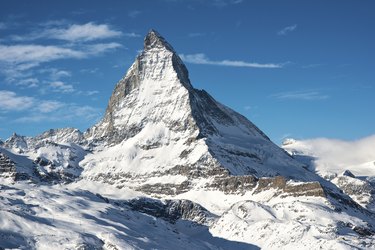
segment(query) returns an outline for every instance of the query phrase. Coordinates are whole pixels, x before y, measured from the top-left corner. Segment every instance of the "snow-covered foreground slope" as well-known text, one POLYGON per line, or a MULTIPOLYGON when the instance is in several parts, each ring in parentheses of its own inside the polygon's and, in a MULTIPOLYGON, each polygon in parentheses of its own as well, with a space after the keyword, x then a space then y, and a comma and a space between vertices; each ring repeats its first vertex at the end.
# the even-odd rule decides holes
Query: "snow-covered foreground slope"
MULTIPOLYGON (((125 201, 123 196, 113 196, 109 199, 96 193, 81 189, 76 186, 39 186, 22 183, 0 186, 0 248, 19 249, 147 249, 258 249, 250 244, 239 243, 215 237, 209 232, 207 226, 198 224, 182 219, 173 222, 135 211, 125 201)), ((126 197, 130 198, 137 195, 128 190, 126 197)))
MULTIPOLYGON (((375 247, 375 238, 367 236, 372 233, 368 223, 373 223, 369 215, 363 214, 358 210, 351 208, 344 209, 331 203, 326 199, 318 197, 283 198, 277 197, 271 198, 275 190, 270 190, 261 194, 228 195, 216 192, 200 194, 209 197, 204 201, 207 207, 216 207, 216 215, 187 200, 158 200, 147 198, 136 198, 145 196, 128 189, 119 190, 109 185, 83 181, 66 185, 37 185, 25 182, 11 183, 3 179, 0 188, 0 247, 15 249, 260 249, 343 249, 375 247)), ((186 193, 185 198, 196 198, 198 194, 186 193)))

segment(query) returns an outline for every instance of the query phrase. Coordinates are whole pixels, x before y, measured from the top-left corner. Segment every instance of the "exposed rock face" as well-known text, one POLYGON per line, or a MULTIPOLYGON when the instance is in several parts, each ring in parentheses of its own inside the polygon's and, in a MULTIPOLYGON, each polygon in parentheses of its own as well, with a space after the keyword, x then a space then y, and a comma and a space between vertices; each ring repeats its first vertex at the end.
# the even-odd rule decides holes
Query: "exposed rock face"
POLYGON ((340 188, 344 193, 348 195, 359 204, 363 207, 375 212, 375 188, 371 184, 371 183, 366 180, 361 180, 356 178, 349 175, 338 176, 331 181, 340 188))
POLYGON ((326 197, 324 189, 322 185, 318 182, 297 182, 299 183, 288 182, 286 178, 282 176, 258 178, 256 178, 253 176, 248 176, 229 176, 222 178, 216 178, 214 182, 208 184, 208 188, 215 190, 220 190, 228 194, 243 194, 246 192, 252 191, 255 193, 259 193, 263 191, 271 189, 275 189, 276 191, 275 195, 290 196, 317 196, 326 197))
POLYGON ((138 198, 130 200, 126 203, 132 210, 144 213, 160 218, 162 218, 174 224, 179 219, 195 222, 199 224, 207 225, 216 217, 200 205, 188 200, 165 200, 163 201, 145 198, 138 198))
POLYGON ((15 163, 2 153, 0 153, 0 177, 6 178, 10 178, 14 180, 15 180, 17 172, 16 169, 15 163))
POLYGON ((260 192, 271 188, 278 189, 283 194, 295 196, 317 196, 326 197, 325 192, 322 186, 319 182, 303 182, 295 183, 287 182, 286 178, 282 176, 279 176, 271 178, 262 178, 259 180, 257 188, 254 192, 260 192))

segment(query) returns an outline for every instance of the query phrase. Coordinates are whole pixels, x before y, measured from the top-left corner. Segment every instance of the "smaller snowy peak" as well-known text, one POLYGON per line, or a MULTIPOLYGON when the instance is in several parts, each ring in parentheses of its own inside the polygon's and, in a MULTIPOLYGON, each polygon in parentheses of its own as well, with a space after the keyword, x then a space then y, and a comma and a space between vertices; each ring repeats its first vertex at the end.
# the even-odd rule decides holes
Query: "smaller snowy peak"
POLYGON ((298 142, 294 139, 290 138, 286 138, 282 143, 282 146, 290 145, 295 143, 298 142))
POLYGON ((59 129, 51 129, 46 131, 41 134, 34 137, 22 136, 15 133, 9 138, 5 141, 3 145, 0 144, 3 147, 11 150, 16 153, 24 153, 29 151, 33 151, 48 144, 68 144, 72 143, 77 144, 83 144, 84 142, 83 133, 77 129, 73 128, 63 128, 59 129))
POLYGON ((176 53, 175 52, 172 46, 156 31, 152 29, 151 29, 144 39, 144 50, 146 51, 155 48, 161 49, 159 48, 164 48, 174 53, 176 53))
POLYGON ((78 144, 82 142, 83 140, 83 134, 80 130, 73 128, 61 128, 59 129, 50 129, 35 137, 35 140, 46 140, 57 143, 74 143, 78 144))
POLYGON ((25 150, 27 150, 27 138, 26 136, 22 136, 15 133, 13 133, 12 136, 5 141, 3 146, 10 149, 14 149, 16 152, 21 153, 25 150))
POLYGON ((349 170, 345 170, 342 174, 342 176, 347 176, 352 178, 356 178, 354 174, 350 171, 349 170))

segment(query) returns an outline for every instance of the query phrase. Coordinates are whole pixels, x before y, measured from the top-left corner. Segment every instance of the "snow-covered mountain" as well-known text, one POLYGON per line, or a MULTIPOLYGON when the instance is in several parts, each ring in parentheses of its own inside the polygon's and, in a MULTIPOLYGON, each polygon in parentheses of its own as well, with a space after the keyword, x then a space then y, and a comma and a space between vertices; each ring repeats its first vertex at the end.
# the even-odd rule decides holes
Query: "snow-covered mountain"
POLYGON ((185 192, 192 188, 202 188, 211 183, 213 178, 222 178, 234 175, 251 175, 255 177, 270 177, 280 175, 294 179, 307 181, 318 180, 313 176, 281 149, 274 144, 253 124, 241 115, 214 100, 207 92, 193 88, 190 82, 187 69, 170 44, 154 30, 145 37, 144 51, 140 54, 123 79, 117 84, 109 102, 104 118, 85 133, 85 138, 97 145, 94 154, 88 156, 81 164, 84 169, 83 176, 88 179, 106 182, 119 186, 129 185, 148 193, 176 193, 185 192), (162 189, 161 184, 167 187, 162 189))
POLYGON ((242 115, 219 103, 205 91, 196 89, 191 85, 186 67, 170 44, 155 31, 151 30, 144 39, 144 50, 137 58, 126 74, 117 84, 110 99, 103 119, 84 133, 72 128, 50 130, 36 137, 26 137, 15 134, 0 145, 0 214, 0 248, 37 249, 250 249, 302 248, 309 249, 370 248, 375 246, 375 221, 368 202, 349 193, 343 185, 324 179, 309 168, 305 161, 299 161, 270 141, 264 133, 242 115))

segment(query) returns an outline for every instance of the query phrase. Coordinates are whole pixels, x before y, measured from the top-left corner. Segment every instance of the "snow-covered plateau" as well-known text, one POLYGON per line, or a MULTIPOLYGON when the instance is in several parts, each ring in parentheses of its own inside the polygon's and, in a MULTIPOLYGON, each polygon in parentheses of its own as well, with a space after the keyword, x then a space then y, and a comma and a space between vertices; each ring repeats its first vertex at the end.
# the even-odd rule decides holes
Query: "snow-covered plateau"
POLYGON ((28 137, 15 134, 0 144, 0 249, 251 249, 375 249, 375 229, 372 172, 364 167, 347 171, 327 160, 320 172, 317 162, 320 156, 311 144, 290 140, 286 142, 283 149, 274 144, 261 130, 243 116, 219 103, 204 90, 197 90, 191 85, 186 67, 170 44, 155 31, 151 30, 144 39, 144 49, 124 76, 116 85, 102 120, 83 133, 75 128, 52 129, 34 137, 28 137))

